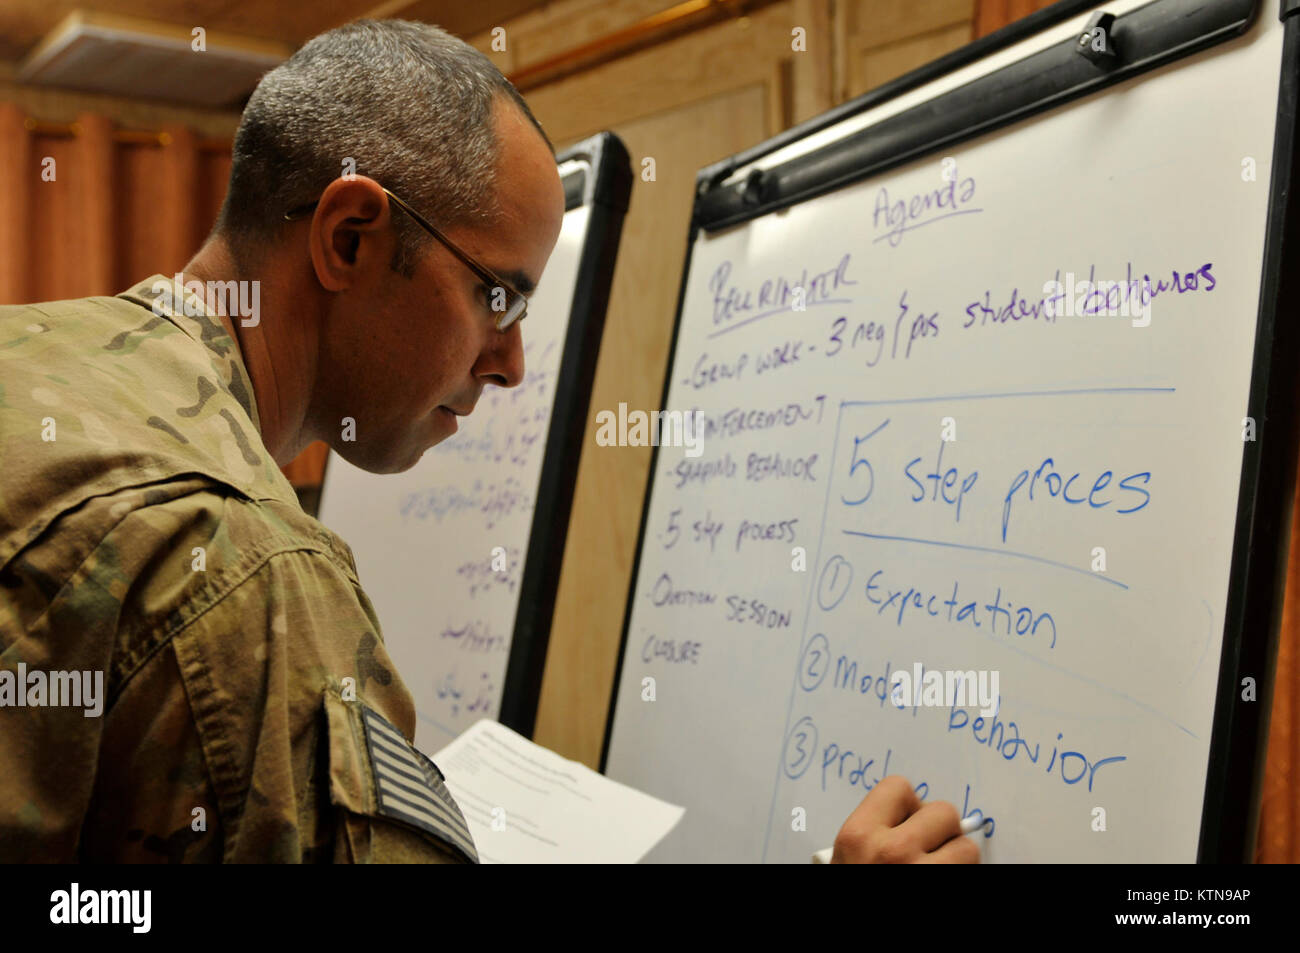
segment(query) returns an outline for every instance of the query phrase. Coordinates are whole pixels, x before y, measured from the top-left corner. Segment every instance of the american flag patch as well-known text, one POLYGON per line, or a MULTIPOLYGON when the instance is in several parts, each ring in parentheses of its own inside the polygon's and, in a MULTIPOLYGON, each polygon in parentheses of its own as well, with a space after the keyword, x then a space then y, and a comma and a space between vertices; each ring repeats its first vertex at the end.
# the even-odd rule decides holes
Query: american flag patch
POLYGON ((361 705, 375 785, 379 801, 379 813, 425 831, 457 850, 474 863, 480 862, 474 843, 462 813, 443 782, 443 777, 433 762, 412 746, 395 726, 368 707, 361 705))

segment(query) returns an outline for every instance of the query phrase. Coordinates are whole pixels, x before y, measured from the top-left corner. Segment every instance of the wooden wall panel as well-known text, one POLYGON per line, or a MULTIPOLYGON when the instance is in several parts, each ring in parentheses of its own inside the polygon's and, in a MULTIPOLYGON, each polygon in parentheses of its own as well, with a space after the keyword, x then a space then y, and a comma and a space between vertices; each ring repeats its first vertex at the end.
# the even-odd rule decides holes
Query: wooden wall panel
POLYGON ((23 183, 30 182, 30 207, 27 235, 29 246, 24 255, 29 267, 27 291, 41 297, 41 290, 48 288, 72 289, 66 297, 75 296, 82 283, 78 275, 78 255, 69 252, 81 244, 82 238, 78 230, 78 212, 76 143, 68 138, 39 135, 32 137, 30 167, 23 183), (55 181, 47 181, 41 176, 46 158, 54 160, 55 181))
POLYGON ((971 21, 964 21, 954 25, 871 49, 861 50, 850 68, 850 90, 853 96, 861 94, 965 45, 971 41, 971 21))
POLYGON ((645 410, 659 409, 685 250, 696 170, 768 136, 769 88, 755 84, 651 117, 614 126, 633 156, 636 170, 642 157, 656 157, 656 182, 636 180, 620 252, 584 440, 535 733, 537 742, 594 767, 598 764, 650 461, 650 448, 596 446, 594 416, 601 409, 617 410, 619 402, 645 410))
POLYGON ((36 148, 25 128, 25 115, 15 104, 0 101, 0 146, 3 150, 6 169, 15 180, 10 183, 11 187, 0 188, 0 304, 20 303, 32 300, 29 296, 34 283, 30 282, 27 247, 36 180, 29 177, 36 168, 31 161, 36 148), (20 170, 15 177, 12 170, 20 170))
POLYGON ((1052 4, 1055 0, 979 0, 975 26, 975 38, 982 37, 1014 21, 1052 4))
POLYGON ((82 236, 79 251, 81 288, 68 289, 72 295, 98 294, 115 287, 114 276, 115 242, 103 241, 101 237, 114 235, 119 187, 116 164, 116 146, 113 140, 113 123, 107 117, 84 112, 77 118, 76 127, 77 166, 75 170, 77 182, 79 230, 82 236))
POLYGON ((507 47, 511 70, 527 67, 561 52, 601 39, 675 6, 678 0, 621 0, 617 3, 610 3, 606 0, 571 0, 571 2, 552 5, 518 18, 507 26, 507 47))
MULTIPOLYGON (((772 84, 778 74, 777 65, 799 55, 791 50, 791 29, 796 25, 793 2, 768 5, 754 15, 711 26, 527 92, 530 107, 556 144, 578 140, 595 132, 749 86, 772 84)), ((781 121, 772 133, 791 123, 780 111, 781 92, 774 90, 775 99, 769 103, 771 119, 781 121)), ((474 43, 487 50, 486 37, 478 37, 474 43)), ((831 106, 829 98, 818 104, 820 111, 831 106)), ((829 53, 820 60, 829 71, 829 53)), ((522 44, 528 37, 515 40, 522 44)))
POLYGON ((977 0, 853 0, 837 6, 835 24, 843 62, 839 70, 839 94, 844 99, 853 98, 971 41, 977 0))
MULTIPOLYGON (((217 152, 204 150, 199 154, 199 186, 196 201, 196 215, 203 229, 210 229, 215 223, 225 196, 229 180, 231 161, 230 151, 217 152)), ((206 230, 202 237, 206 239, 206 230)))
MULTIPOLYGON (((118 291, 154 273, 171 274, 185 262, 160 258, 155 242, 140 237, 160 227, 161 221, 158 212, 158 194, 154 189, 123 188, 118 209, 119 217, 116 233, 120 242, 116 264, 117 272, 115 285, 118 291)), ((123 182, 160 182, 164 173, 164 164, 160 148, 150 145, 123 144, 118 150, 118 163, 123 182)))

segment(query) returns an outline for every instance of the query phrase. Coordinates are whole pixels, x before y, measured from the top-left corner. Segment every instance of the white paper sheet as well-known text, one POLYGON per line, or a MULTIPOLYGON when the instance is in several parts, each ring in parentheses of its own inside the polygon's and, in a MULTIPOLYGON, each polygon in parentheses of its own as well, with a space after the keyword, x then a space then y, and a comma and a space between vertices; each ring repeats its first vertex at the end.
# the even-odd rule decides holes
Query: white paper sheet
POLYGON ((598 774, 579 762, 566 759, 490 719, 481 719, 433 757, 465 817, 483 863, 636 863, 678 823, 684 810, 598 774))

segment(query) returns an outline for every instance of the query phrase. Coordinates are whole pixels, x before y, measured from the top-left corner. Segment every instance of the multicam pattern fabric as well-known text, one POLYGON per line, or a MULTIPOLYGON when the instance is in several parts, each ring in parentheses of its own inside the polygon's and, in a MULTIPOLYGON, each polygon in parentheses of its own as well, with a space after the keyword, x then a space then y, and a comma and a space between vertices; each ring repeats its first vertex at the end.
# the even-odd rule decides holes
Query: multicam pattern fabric
POLYGON ((103 672, 105 700, 99 718, 72 706, 0 706, 0 861, 478 861, 471 844, 384 814, 361 713, 368 707, 411 739, 416 721, 411 697, 392 665, 347 544, 306 514, 262 442, 254 393, 237 344, 201 301, 156 275, 121 295, 0 308, 0 670, 103 672))

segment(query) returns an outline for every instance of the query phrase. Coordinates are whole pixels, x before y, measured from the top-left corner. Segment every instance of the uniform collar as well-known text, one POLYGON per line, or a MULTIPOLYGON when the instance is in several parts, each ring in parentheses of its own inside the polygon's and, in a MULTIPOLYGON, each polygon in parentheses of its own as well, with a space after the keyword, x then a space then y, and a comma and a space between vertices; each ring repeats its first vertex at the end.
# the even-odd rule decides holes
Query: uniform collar
MULTIPOLYGON (((137 304, 170 321, 210 353, 213 366, 234 398, 239 401, 260 435, 261 427, 253 387, 237 341, 227 331, 217 313, 208 307, 203 297, 184 287, 176 280, 180 275, 170 277, 160 274, 155 274, 116 296, 137 304)), ((193 287, 197 281, 192 278, 188 285, 193 287)))

